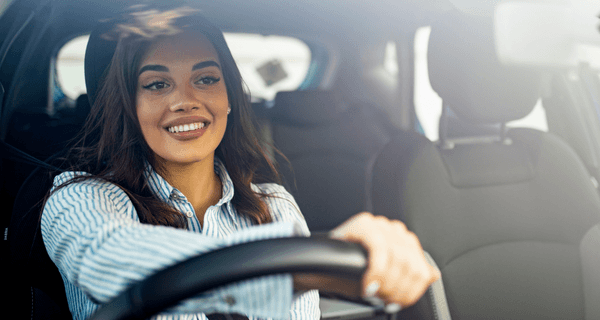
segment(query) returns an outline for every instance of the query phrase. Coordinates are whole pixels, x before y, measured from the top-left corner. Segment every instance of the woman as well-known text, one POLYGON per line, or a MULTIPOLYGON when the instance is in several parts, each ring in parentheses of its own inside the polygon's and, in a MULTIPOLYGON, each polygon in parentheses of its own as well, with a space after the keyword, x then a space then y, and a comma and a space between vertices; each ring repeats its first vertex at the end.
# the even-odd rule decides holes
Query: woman
MULTIPOLYGON (((93 107, 81 137, 67 157, 72 169, 56 177, 42 214, 42 233, 48 253, 62 274, 72 315, 78 319, 87 318, 101 304, 110 300, 131 284, 163 268, 195 255, 233 244, 261 239, 302 235, 308 236, 309 232, 293 198, 278 184, 255 184, 255 172, 262 163, 275 170, 262 150, 251 120, 251 110, 243 90, 241 77, 221 32, 206 20, 186 9, 159 12, 152 11, 132 14, 122 21, 106 23, 91 36, 86 55, 86 82, 93 107)), ((387 302, 407 306, 413 303, 440 274, 426 263, 418 239, 399 222, 362 212, 332 231, 332 237, 362 243, 369 252, 369 266, 360 288, 347 288, 333 279, 281 275, 266 277, 234 284, 188 300, 164 313, 178 317, 202 318, 213 312, 245 314, 251 318, 270 318, 319 319, 318 293, 314 290, 293 296, 293 290, 326 289, 352 295, 376 296, 387 302)))

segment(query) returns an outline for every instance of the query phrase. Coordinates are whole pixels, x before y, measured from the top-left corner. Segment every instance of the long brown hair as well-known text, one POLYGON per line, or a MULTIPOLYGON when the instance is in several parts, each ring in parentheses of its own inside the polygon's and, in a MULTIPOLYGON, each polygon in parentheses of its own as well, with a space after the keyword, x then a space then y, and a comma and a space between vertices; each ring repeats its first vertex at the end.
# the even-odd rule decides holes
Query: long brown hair
MULTIPOLYGON (((92 175, 78 177, 68 183, 94 178, 106 180, 117 185, 126 192, 136 208, 140 221, 144 223, 185 228, 188 220, 180 213, 156 197, 150 190, 144 175, 145 167, 149 164, 160 173, 160 169, 153 159, 152 152, 142 135, 136 111, 137 71, 142 58, 154 39, 144 35, 128 34, 119 38, 111 61, 102 78, 89 115, 82 131, 66 157, 69 171, 86 171, 92 175)), ((251 185, 256 179, 256 172, 259 167, 269 168, 271 179, 278 181, 279 175, 263 148, 254 124, 254 115, 241 76, 221 31, 201 16, 195 14, 177 22, 178 26, 182 26, 206 36, 213 45, 219 58, 231 108, 225 135, 214 154, 223 162, 233 182, 235 191, 232 202, 238 213, 248 217, 257 224, 272 222, 272 218, 262 198, 268 195, 252 191, 251 185)))

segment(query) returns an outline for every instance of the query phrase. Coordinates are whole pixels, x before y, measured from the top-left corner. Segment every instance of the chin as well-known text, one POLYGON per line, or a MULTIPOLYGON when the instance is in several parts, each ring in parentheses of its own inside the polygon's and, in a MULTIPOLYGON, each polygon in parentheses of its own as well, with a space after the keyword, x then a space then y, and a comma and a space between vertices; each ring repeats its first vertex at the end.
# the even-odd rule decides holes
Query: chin
POLYGON ((184 165, 198 163, 202 162, 209 159, 211 160, 214 159, 214 154, 208 154, 186 153, 179 153, 175 155, 172 153, 168 153, 163 155, 159 154, 156 154, 156 157, 159 162, 166 163, 184 165))

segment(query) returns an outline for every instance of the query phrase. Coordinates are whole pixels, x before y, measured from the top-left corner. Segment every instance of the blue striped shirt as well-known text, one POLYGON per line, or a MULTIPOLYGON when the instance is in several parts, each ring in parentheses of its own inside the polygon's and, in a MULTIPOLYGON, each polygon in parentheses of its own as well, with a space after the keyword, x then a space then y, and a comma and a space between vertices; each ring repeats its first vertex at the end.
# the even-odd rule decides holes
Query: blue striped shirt
MULTIPOLYGON (((71 313, 75 319, 84 319, 90 316, 100 304, 108 302, 133 283, 143 279, 159 270, 196 255, 235 244, 263 239, 301 235, 309 236, 309 230, 293 198, 282 186, 275 184, 260 184, 252 186, 254 190, 275 196, 265 198, 274 223, 257 226, 247 217, 239 215, 231 203, 234 192, 233 184, 223 164, 216 158, 215 170, 223 184, 222 197, 217 204, 208 208, 204 216, 203 227, 198 220, 191 204, 181 192, 172 186, 148 165, 145 176, 152 191, 161 199, 188 217, 188 231, 164 226, 157 226, 140 223, 135 208, 125 192, 114 184, 96 179, 73 183, 54 192, 48 200, 43 210, 41 224, 43 238, 48 254, 57 266, 63 279, 71 313)), ((155 317, 157 319, 206 319, 205 313, 238 313, 247 315, 251 320, 258 318, 291 319, 319 319, 318 294, 315 290, 293 297, 292 275, 274 275, 249 280, 219 288, 187 300, 155 317)), ((54 178, 54 187, 61 185, 84 172, 65 172, 54 178)))

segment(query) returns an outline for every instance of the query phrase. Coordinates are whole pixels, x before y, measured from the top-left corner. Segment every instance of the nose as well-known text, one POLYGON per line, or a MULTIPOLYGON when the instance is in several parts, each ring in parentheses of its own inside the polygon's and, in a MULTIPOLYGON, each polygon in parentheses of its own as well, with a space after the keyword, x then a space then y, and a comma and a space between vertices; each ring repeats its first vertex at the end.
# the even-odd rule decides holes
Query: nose
POLYGON ((179 90, 175 90, 169 102, 169 107, 170 111, 175 112, 187 112, 199 109, 201 102, 197 100, 193 94, 192 90, 188 90, 187 88, 180 88, 179 90))
POLYGON ((198 104, 180 101, 181 102, 172 103, 169 107, 170 111, 175 112, 186 112, 199 109, 199 108, 198 104))

